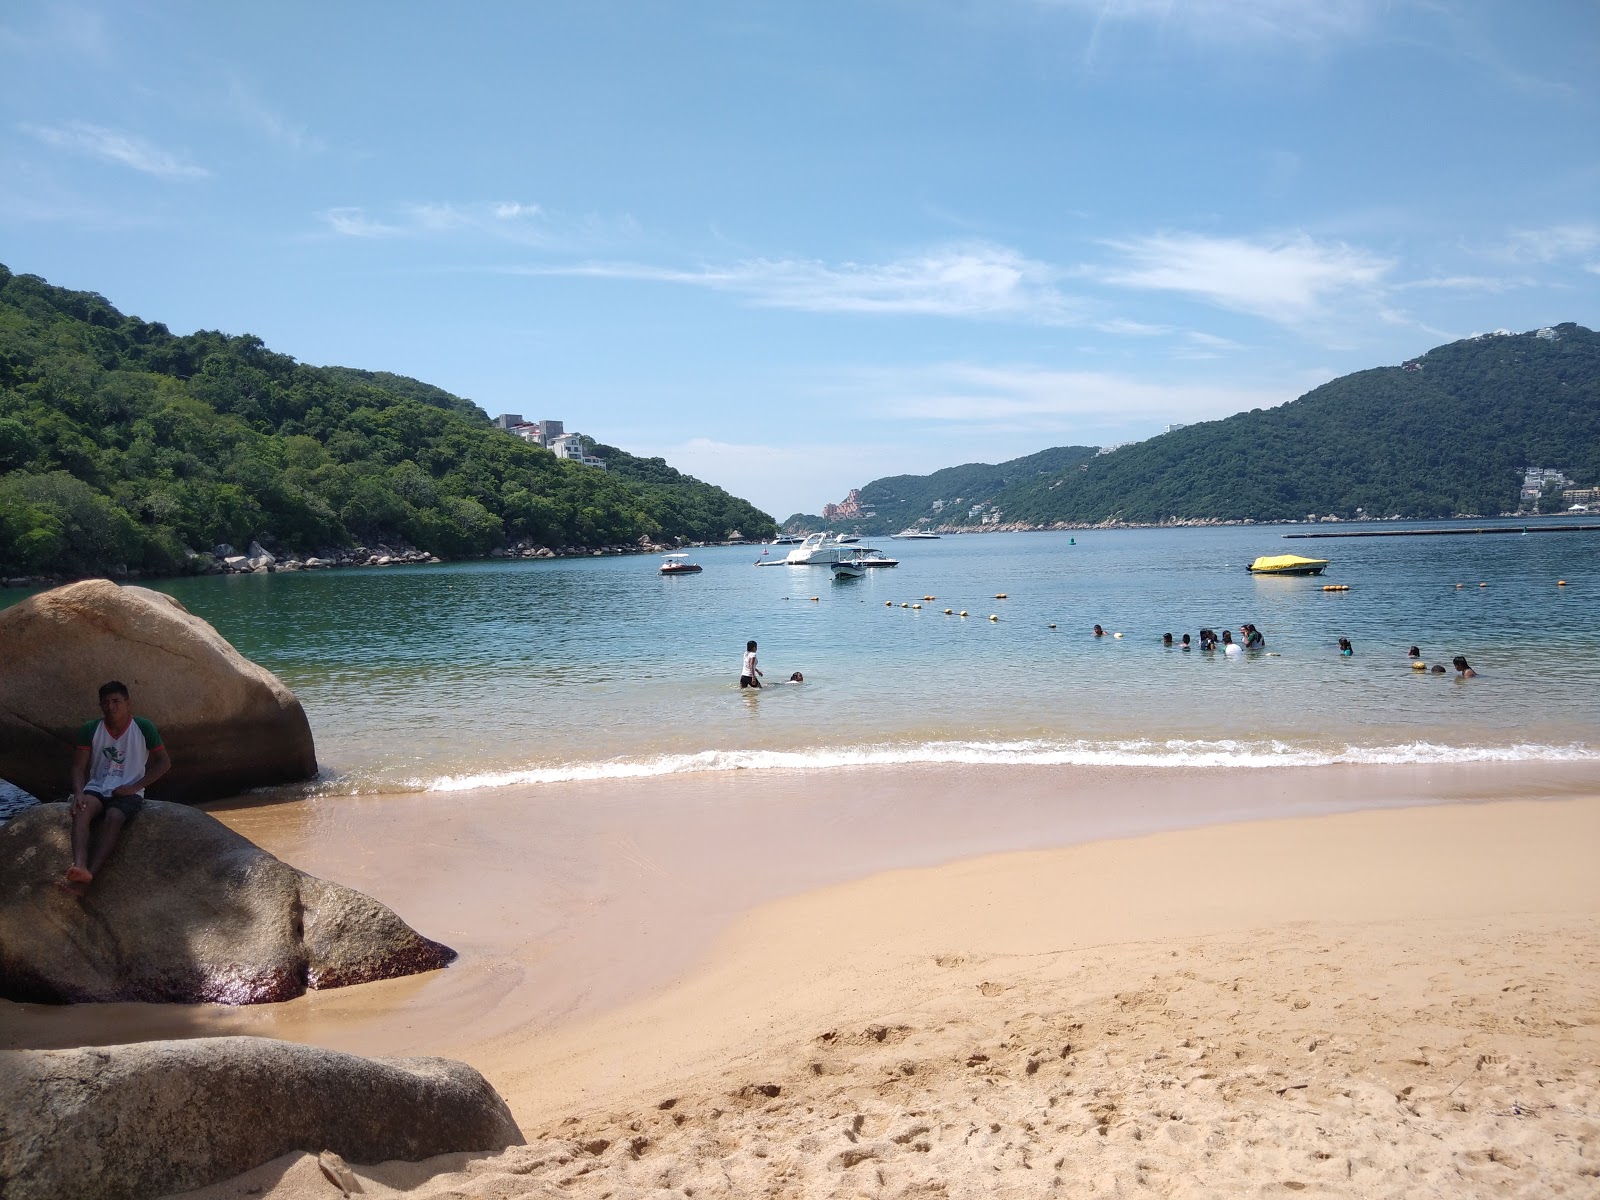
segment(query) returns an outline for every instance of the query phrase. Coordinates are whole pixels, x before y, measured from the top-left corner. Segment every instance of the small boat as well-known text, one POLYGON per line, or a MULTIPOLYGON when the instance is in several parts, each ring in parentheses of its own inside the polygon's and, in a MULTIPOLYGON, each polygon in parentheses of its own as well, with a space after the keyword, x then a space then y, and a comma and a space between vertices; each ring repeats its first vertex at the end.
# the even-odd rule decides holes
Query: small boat
POLYGON ((899 560, 889 557, 879 550, 867 547, 861 547, 855 555, 841 561, 858 568, 866 569, 873 568, 895 567, 899 565, 899 560))
POLYGON ((665 555, 659 571, 661 575, 674 575, 698 573, 702 570, 701 566, 691 561, 686 554, 669 554, 665 555))
POLYGON ((831 564, 832 576, 834 580, 857 579, 861 578, 866 574, 865 569, 860 563, 853 561, 840 561, 831 564))
POLYGON ((781 534, 773 539, 772 545, 797 545, 801 544, 802 540, 801 536, 792 534, 781 534))
POLYGON ((901 540, 938 540, 940 535, 932 532, 921 530, 913 526, 905 529, 895 534, 890 535, 892 539, 901 540))
POLYGON ((1259 556, 1247 569, 1250 573, 1274 575, 1320 575, 1329 564, 1330 560, 1309 558, 1296 555, 1259 556))

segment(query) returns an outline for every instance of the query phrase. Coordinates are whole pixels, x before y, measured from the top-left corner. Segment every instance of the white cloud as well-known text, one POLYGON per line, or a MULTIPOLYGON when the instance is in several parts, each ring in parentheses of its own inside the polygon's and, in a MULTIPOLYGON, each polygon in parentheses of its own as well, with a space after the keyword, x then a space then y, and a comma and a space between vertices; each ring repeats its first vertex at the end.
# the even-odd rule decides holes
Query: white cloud
POLYGON ((305 127, 286 118, 263 102, 242 80, 235 79, 231 85, 230 96, 234 107, 242 119, 270 140, 294 152, 308 154, 319 153, 326 149, 326 142, 311 133, 305 127))
POLYGON ((1003 247, 982 242, 940 247, 886 263, 827 263, 814 260, 756 259, 686 270, 631 263, 593 263, 525 269, 529 273, 676 283, 743 295, 758 306, 817 312, 1019 318, 1049 324, 1070 324, 1078 319, 1073 301, 1054 286, 1059 274, 1053 267, 1003 247))
POLYGON ((47 145, 120 164, 142 172, 164 178, 201 178, 212 174, 204 168, 185 161, 178 156, 134 135, 81 121, 74 121, 56 126, 20 125, 22 131, 47 145))
POLYGON ((1310 382, 1302 378, 1278 387, 1223 386, 1190 382, 1170 383, 1138 379, 1117 373, 998 367, 953 363, 912 370, 862 373, 857 384, 866 395, 878 397, 888 416, 946 422, 1060 429, 1064 418, 1097 426, 1119 426, 1127 423, 1218 418, 1255 407, 1269 407, 1294 399, 1310 382))
POLYGON ((1429 289, 1434 290, 1499 292, 1520 286, 1529 286, 1530 280, 1515 280, 1469 275, 1452 275, 1421 278, 1392 285, 1395 290, 1429 289))
POLYGON ((1104 282, 1128 288, 1172 291, 1192 295, 1226 308, 1291 325, 1317 316, 1326 301, 1343 293, 1378 290, 1393 263, 1342 243, 1320 244, 1303 234, 1256 241, 1189 234, 1160 234, 1132 240, 1106 243, 1125 256, 1125 264, 1095 272, 1104 282))
POLYGON ((1093 16, 1095 22, 1090 49, 1091 56, 1100 37, 1108 30, 1119 25, 1150 27, 1162 34, 1177 33, 1203 43, 1261 42, 1314 44, 1357 37, 1372 28, 1374 11, 1381 6, 1379 0, 1040 0, 1047 7, 1075 10, 1093 16))
POLYGON ((323 220, 334 233, 343 236, 363 238, 377 238, 401 236, 408 232, 405 228, 369 218, 361 207, 340 207, 328 210, 321 214, 323 220))
POLYGON ((318 218, 332 232, 341 236, 400 238, 476 237, 535 249, 568 251, 631 240, 637 236, 637 225, 630 217, 608 218, 589 216, 570 218, 550 213, 538 204, 513 201, 467 202, 438 201, 393 205, 381 215, 371 215, 363 206, 342 206, 323 211, 318 218))
POLYGON ((1547 263, 1559 260, 1584 257, 1600 247, 1600 227, 1585 223, 1574 223, 1513 231, 1501 254, 1515 261, 1547 263))

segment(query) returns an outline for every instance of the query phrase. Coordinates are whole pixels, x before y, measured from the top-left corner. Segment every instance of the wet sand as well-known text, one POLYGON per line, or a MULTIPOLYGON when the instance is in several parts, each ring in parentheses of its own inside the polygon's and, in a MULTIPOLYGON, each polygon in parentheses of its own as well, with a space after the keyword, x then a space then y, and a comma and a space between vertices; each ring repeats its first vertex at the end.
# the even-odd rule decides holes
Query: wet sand
MULTIPOLYGON (((216 815, 295 865, 371 892, 464 954, 447 972, 248 1010, 5 1006, 8 1044, 61 1045, 188 1033, 255 1032, 377 1054, 444 1053, 472 1062, 503 1092, 533 1145, 504 1154, 363 1172, 368 1194, 415 1183, 419 1194, 752 1195, 1036 1194, 1056 1178, 1091 1195, 1143 1187, 1224 1195, 1303 1182, 1328 1194, 1406 1194, 1408 1182, 1494 1195, 1482 1180, 1555 1193, 1595 1182, 1600 942, 1600 784, 1593 767, 1490 766, 1186 772, 989 767, 740 774, 447 796, 347 797, 216 815)), ((315 1194, 327 1185, 306 1157, 277 1162, 214 1194, 315 1194)))

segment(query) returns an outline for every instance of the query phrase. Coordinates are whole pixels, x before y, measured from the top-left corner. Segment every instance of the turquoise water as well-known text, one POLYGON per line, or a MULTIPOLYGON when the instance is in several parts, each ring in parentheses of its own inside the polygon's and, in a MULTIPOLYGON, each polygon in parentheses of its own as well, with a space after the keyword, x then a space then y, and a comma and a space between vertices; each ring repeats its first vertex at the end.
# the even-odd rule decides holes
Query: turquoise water
POLYGON ((700 549, 701 575, 663 579, 645 556, 457 564, 156 582, 297 691, 313 723, 328 790, 435 789, 689 770, 872 762, 1009 761, 1205 766, 1368 761, 1600 758, 1599 533, 1283 541, 1281 526, 985 535, 882 545, 903 565, 837 584, 824 568, 754 568, 760 547, 700 549), (1235 658, 1163 649, 1160 634, 1238 627, 1249 620, 1265 631, 1268 653, 1235 658), (1242 569, 1257 554, 1296 551, 1334 560, 1324 579, 1257 578, 1242 569), (806 683, 741 693, 736 682, 745 639, 756 638, 769 683, 802 670, 806 683), (1412 672, 1404 652, 1415 642, 1435 664, 1465 653, 1482 675, 1471 681, 1412 672), (1353 639, 1355 656, 1339 658, 1338 637, 1353 639), (1323 582, 1349 583, 1350 592, 1323 593, 1323 582), (1090 636, 1095 622, 1123 638, 1090 636))

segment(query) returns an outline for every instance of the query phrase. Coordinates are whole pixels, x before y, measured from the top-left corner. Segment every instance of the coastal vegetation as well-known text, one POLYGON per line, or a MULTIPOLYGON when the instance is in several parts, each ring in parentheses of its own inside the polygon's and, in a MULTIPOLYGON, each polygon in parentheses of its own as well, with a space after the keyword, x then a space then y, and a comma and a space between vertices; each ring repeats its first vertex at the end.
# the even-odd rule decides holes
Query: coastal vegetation
POLYGON ((63 289, 0 266, 0 574, 76 576, 131 569, 165 574, 195 569, 215 544, 256 541, 293 554, 364 543, 406 544, 445 557, 481 555, 512 541, 554 546, 596 546, 652 540, 716 540, 735 530, 755 539, 772 535, 775 522, 746 502, 653 460, 605 447, 609 471, 573 463, 495 428, 475 403, 428 384, 391 373, 308 365, 268 349, 259 337, 203 331, 180 337, 159 324, 123 314, 98 294, 63 289))
MULTIPOLYGON (((889 520, 835 521, 834 525, 887 533, 918 520, 943 528, 1094 523, 1304 519, 1308 516, 1440 518, 1459 514, 1485 515, 1517 510, 1524 467, 1557 467, 1582 487, 1600 484, 1600 334, 1569 322, 1537 333, 1483 335, 1440 346, 1403 365, 1369 369, 1334 379, 1290 403, 1193 425, 1104 453, 1061 447, 1062 463, 1047 471, 1017 469, 1044 454, 987 468, 977 464, 927 476, 881 479, 861 488, 861 508, 890 516, 889 520), (1000 476, 1005 483, 983 496, 973 483, 1000 476), (877 499, 882 496, 911 498, 897 507, 877 499)), ((1539 501, 1546 512, 1561 503, 1553 491, 1539 501)))

